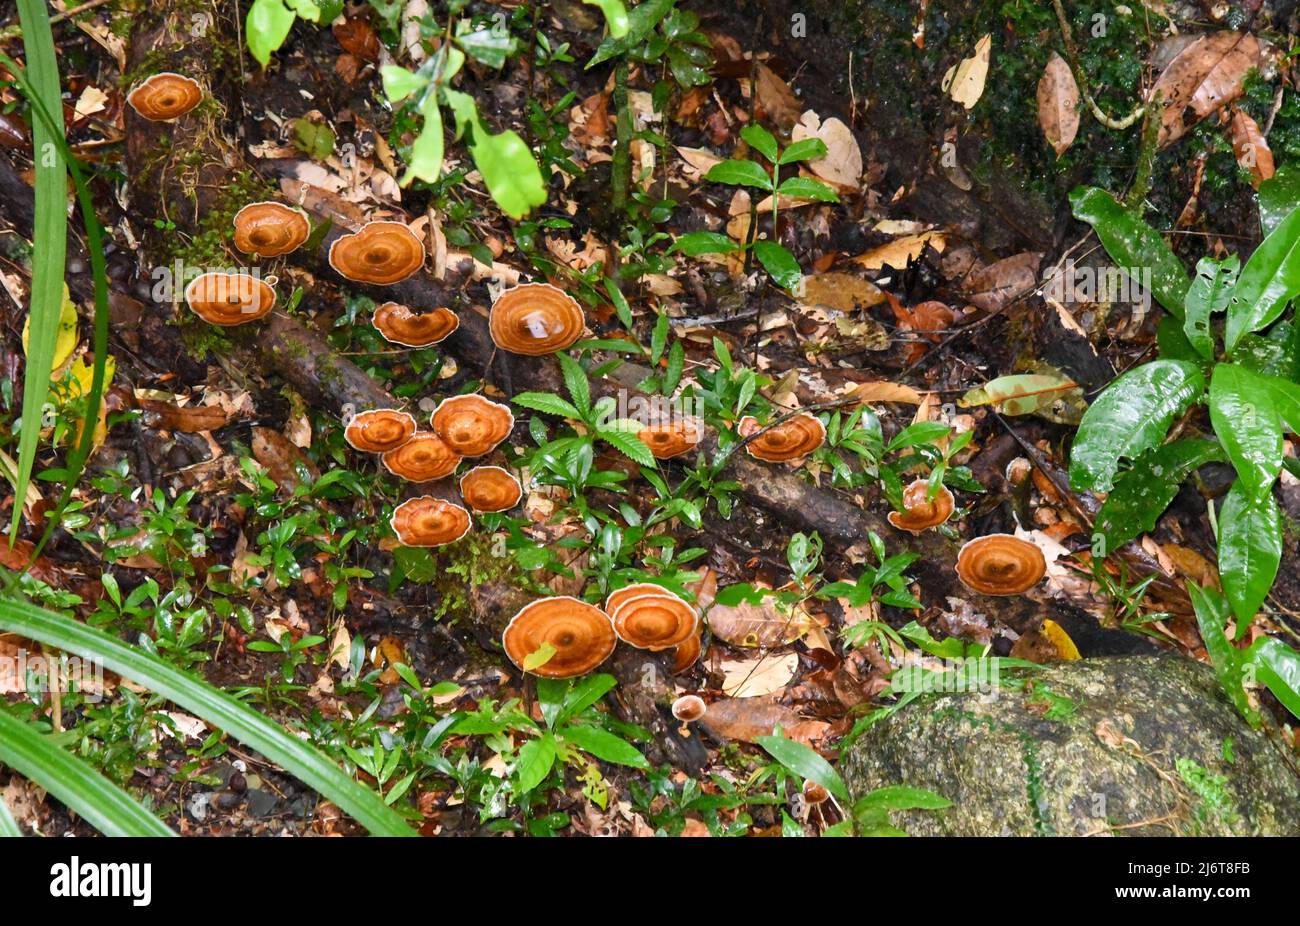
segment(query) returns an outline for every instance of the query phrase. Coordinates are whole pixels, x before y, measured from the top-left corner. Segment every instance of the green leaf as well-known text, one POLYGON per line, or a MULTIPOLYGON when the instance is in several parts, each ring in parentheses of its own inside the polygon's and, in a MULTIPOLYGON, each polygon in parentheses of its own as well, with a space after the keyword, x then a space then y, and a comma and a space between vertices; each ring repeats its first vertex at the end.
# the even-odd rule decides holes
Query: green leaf
POLYGON ((1270 392, 1261 377, 1236 364, 1220 363, 1214 369, 1209 391, 1209 406, 1212 424, 1249 495, 1258 495, 1268 490, 1280 471, 1283 455, 1283 439, 1281 421, 1270 392))
POLYGON ((512 403, 537 411, 573 420, 581 420, 583 416, 574 405, 558 396, 548 393, 527 392, 518 394, 511 399, 512 403))
POLYGON ((771 191, 772 187, 772 177, 754 161, 733 159, 720 162, 709 169, 704 178, 708 181, 723 184, 749 186, 771 191))
POLYGON ((96 660, 109 670, 138 683, 219 728, 237 740, 253 748, 340 807, 375 835, 416 835, 375 793, 355 781, 319 751, 241 702, 151 654, 69 618, 20 601, 0 598, 0 628, 57 648, 86 660, 96 660))
POLYGON ((24 834, 13 817, 9 808, 2 797, 0 797, 0 838, 11 838, 22 837, 24 834))
MULTIPOLYGON (((457 35, 455 41, 469 57, 491 68, 502 68, 510 54, 515 50, 516 44, 515 38, 506 30, 499 30, 494 26, 461 32, 457 35)), ((469 25, 462 20, 462 25, 469 25)))
POLYGON ((1225 333, 1225 349, 1230 355, 1244 334, 1262 329, 1278 318, 1290 300, 1300 293, 1300 210, 1294 210, 1268 235, 1251 256, 1239 276, 1228 306, 1225 333))
POLYGON ((930 810, 944 809, 953 806, 952 802, 940 795, 926 789, 904 786, 879 787, 853 804, 853 813, 855 817, 863 813, 882 810, 887 812, 913 809, 930 810))
POLYGON ((386 96, 390 103, 396 104, 401 102, 411 95, 421 92, 428 86, 429 80, 427 76, 396 65, 385 65, 380 70, 382 83, 386 96))
POLYGON ((286 6, 283 0, 253 0, 248 12, 245 24, 246 39, 249 49, 255 58, 264 69, 269 62, 271 55, 283 45, 296 19, 296 14, 286 6))
POLYGON ((1261 184, 1258 193, 1258 200, 1262 233, 1266 236, 1272 233, 1281 222, 1293 211, 1300 206, 1300 170, 1293 164, 1287 163, 1278 168, 1274 176, 1261 184))
POLYGON ((778 156, 778 143, 774 136, 762 126, 752 122, 741 129, 740 135, 743 140, 771 162, 776 164, 778 156))
POLYGON ((831 765, 815 751, 809 747, 793 741, 778 733, 774 735, 756 737, 755 741, 783 766, 795 775, 822 785, 834 796, 846 802, 850 799, 847 788, 839 775, 831 765))
POLYGON ((532 672, 549 662, 555 655, 557 651, 554 645, 544 640, 537 649, 526 656, 522 667, 525 672, 532 672))
POLYGON ((1300 653, 1273 638, 1262 638, 1251 646, 1250 665, 1254 665, 1257 679, 1264 684, 1293 715, 1300 719, 1300 653))
POLYGON ((1015 416, 1049 410, 1059 401, 1070 395, 1082 400, 1082 391, 1075 381, 1058 374, 1013 374, 995 378, 984 385, 968 391, 958 402, 961 407, 993 405, 1000 414, 1015 416))
POLYGON ((796 259, 784 246, 776 242, 764 239, 753 242, 753 252, 774 281, 785 290, 792 293, 797 291, 802 281, 802 271, 796 259))
POLYGON ((614 430, 599 430, 598 436, 619 451, 640 465, 652 468, 656 468, 656 460, 646 445, 637 436, 614 430))
POLYGON ((630 26, 629 17, 622 0, 582 0, 586 4, 598 7, 604 16, 610 36, 616 39, 622 38, 628 33, 630 26))
POLYGON ((1267 490, 1257 495, 1251 494, 1239 479, 1234 483, 1225 497, 1219 513, 1218 565, 1224 591, 1238 620, 1247 621, 1252 619, 1265 599, 1274 581, 1280 561, 1282 548, 1281 516, 1272 492, 1267 490))
POLYGON ((154 816, 124 790, 110 781, 88 764, 10 714, 5 706, 0 706, 0 761, 51 793, 102 833, 109 836, 175 836, 174 832, 154 816))
POLYGON ((571 687, 567 686, 560 709, 556 714, 555 723, 562 723, 582 713, 617 685, 617 678, 607 673, 598 673, 582 677, 574 682, 571 687))
POLYGON ((819 138, 806 138, 790 145, 781 155, 779 159, 779 164, 783 165, 810 160, 815 160, 826 156, 828 152, 825 143, 819 138))
POLYGON ((634 323, 632 311, 625 297, 622 293, 616 281, 611 277, 605 277, 604 282, 605 288, 620 320, 626 329, 632 330, 634 323))
POLYGON ((1105 539, 1107 554, 1142 533, 1152 531, 1159 517, 1172 501, 1184 480, 1208 461, 1225 461, 1226 457, 1221 446, 1215 441, 1189 438, 1173 441, 1148 450, 1136 459, 1132 468, 1117 477, 1114 486, 1096 516, 1095 528, 1105 539))
POLYGON ((517 220, 528 214, 532 209, 546 203, 547 189, 539 167, 528 146, 516 132, 509 130, 495 135, 490 133, 480 117, 473 97, 445 87, 442 92, 456 119, 458 138, 469 132, 468 147, 489 192, 495 201, 507 215, 517 220))
MULTIPOLYGON (((35 177, 32 275, 29 293, 29 328, 23 389, 22 418, 14 498, 25 498, 39 443, 44 410, 52 378, 54 356, 63 304, 67 221, 67 165, 64 158, 61 89, 52 33, 45 0, 19 0, 19 14, 27 65, 24 78, 34 96, 33 106, 42 105, 52 125, 41 119, 33 119, 32 136, 35 153, 35 177)), ((13 507, 9 541, 17 536, 24 506, 19 501, 13 507)))
POLYGON ((549 732, 538 737, 527 740, 520 748, 512 770, 515 780, 515 791, 519 794, 529 793, 542 783, 550 772, 556 758, 556 742, 549 732))
POLYGON ((1151 269, 1151 285, 1155 297, 1163 307, 1177 317, 1182 318, 1185 297, 1190 284, 1186 271, 1160 234, 1133 212, 1127 210, 1103 189, 1082 186, 1069 195, 1075 217, 1092 225, 1110 257, 1123 269, 1151 269))
POLYGON ((648 769, 650 765, 643 755, 633 746, 618 736, 605 730, 592 726, 574 724, 564 728, 561 735, 568 742, 606 762, 641 769, 648 769))
POLYGON ((416 178, 428 183, 433 183, 440 179, 443 165, 445 149, 445 140, 440 108, 435 95, 430 95, 423 103, 420 110, 424 118, 424 123, 420 133, 412 144, 407 169, 402 178, 401 185, 406 187, 416 178))
POLYGON ((811 178, 799 177, 792 177, 782 182, 777 190, 778 194, 798 199, 825 202, 838 202, 839 198, 837 193, 825 184, 811 178))
POLYGON ((705 231, 698 231, 685 234, 678 237, 670 248, 669 253, 680 252, 692 257, 712 253, 730 253, 740 246, 732 239, 724 234, 705 231))
POLYGON ((1214 359, 1214 345, 1210 325, 1211 315, 1224 311, 1228 303, 1231 289, 1235 283, 1241 264, 1235 254, 1221 261, 1208 257, 1202 258, 1197 264, 1197 274, 1186 295, 1184 330, 1189 342, 1205 360, 1214 359))
POLYGON ((583 418, 587 417, 591 410, 590 387, 586 373, 578 363, 566 353, 561 352, 556 355, 561 369, 564 381, 573 403, 583 418))
POLYGON ((311 22, 319 24, 322 20, 322 9, 312 0, 284 0, 287 6, 295 12, 299 17, 311 22))
POLYGON ((1072 487, 1077 490, 1110 491, 1120 458, 1132 460, 1161 441, 1172 422, 1198 399, 1205 389, 1204 377, 1197 365, 1185 361, 1157 360, 1127 372, 1113 381, 1084 414, 1071 450, 1070 477, 1072 487))
POLYGON ((627 28, 621 36, 616 36, 611 28, 611 33, 600 45, 585 67, 589 69, 614 57, 625 54, 631 49, 638 46, 672 8, 677 0, 645 0, 634 7, 628 14, 627 28))
POLYGON ((1228 641, 1225 630, 1229 614, 1228 602, 1218 590, 1210 586, 1202 587, 1189 581, 1186 586, 1195 611, 1200 632, 1213 668, 1226 694, 1244 718, 1253 726, 1259 727, 1260 716, 1251 706, 1243 686, 1243 654, 1228 641))

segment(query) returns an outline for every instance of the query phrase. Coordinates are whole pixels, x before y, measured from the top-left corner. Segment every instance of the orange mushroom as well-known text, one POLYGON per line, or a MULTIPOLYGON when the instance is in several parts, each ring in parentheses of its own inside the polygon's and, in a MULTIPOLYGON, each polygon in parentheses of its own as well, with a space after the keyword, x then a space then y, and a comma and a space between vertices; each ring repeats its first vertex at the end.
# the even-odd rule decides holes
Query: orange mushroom
POLYGON ((697 721, 703 717, 707 710, 707 706, 703 699, 696 695, 685 695, 676 699, 671 706, 671 711, 675 719, 685 723, 697 721))
POLYGON ((959 551, 956 569, 960 580, 968 587, 981 594, 996 596, 1018 595, 1030 589, 1040 581, 1046 572, 1046 562, 1042 552, 1037 545, 1009 534, 998 533, 976 538, 963 545, 959 551))
POLYGON ((372 324, 389 342, 409 347, 420 348, 438 343, 452 334, 459 326, 459 317, 449 309, 440 307, 426 313, 416 313, 406 306, 395 302, 386 302, 376 307, 372 317, 372 324))
POLYGON ((397 449, 409 441, 416 431, 416 422, 413 416, 404 411, 393 409, 374 409, 357 413, 346 425, 344 434, 346 442, 355 449, 371 453, 386 453, 397 449))
POLYGON ((613 653, 617 640, 608 616, 599 608, 572 597, 556 596, 534 601, 520 609, 509 622, 503 634, 503 645, 508 658, 523 671, 550 678, 568 678, 582 675, 593 670, 613 653), (524 668, 531 655, 549 653, 549 657, 538 665, 524 668))
POLYGON ((396 506, 390 520, 390 525, 402 544, 411 547, 435 547, 452 543, 462 538, 469 531, 472 522, 469 512, 461 506, 429 495, 409 499, 396 506))
POLYGON ((830 797, 828 789, 822 785, 811 780, 805 780, 802 790, 802 796, 805 803, 811 806, 819 805, 827 801, 830 797))
POLYGON ((698 615, 695 609, 682 599, 670 593, 644 595, 625 599, 609 615, 618 637, 634 647, 655 651, 670 649, 684 642, 697 631, 698 615))
POLYGON ((305 212, 274 201, 263 201, 250 204, 240 209, 234 217, 234 244, 242 252, 255 254, 261 257, 273 257, 292 252, 302 245, 310 235, 311 227, 305 212))
POLYGON ((513 353, 534 356, 548 354, 567 348, 580 338, 585 328, 585 317, 578 302, 558 287, 544 283, 525 283, 503 291, 494 302, 489 315, 489 326, 492 340, 500 349, 513 353))
POLYGON ((431 427, 453 451, 463 456, 478 457, 488 453, 509 436, 514 424, 513 414, 507 406, 493 402, 477 394, 467 394, 444 399, 435 409, 431 417, 431 427))
POLYGON ((442 478, 453 473, 462 459, 433 432, 416 432, 408 441, 395 449, 384 453, 381 459, 385 468, 395 475, 412 482, 425 482, 442 478))
MULTIPOLYGON (((747 452, 755 458, 769 462, 786 462, 800 459, 819 448, 825 440, 826 432, 825 425, 815 416, 805 412, 789 418, 764 432, 746 445, 747 452)), ((738 431, 743 438, 760 432, 763 427, 755 417, 744 416, 739 424, 738 431)))
POLYGON ((248 273, 214 272, 199 275, 187 285, 184 291, 185 301, 196 314, 211 324, 222 326, 235 326, 258 320, 270 312, 275 302, 275 290, 263 280, 248 273))
POLYGON ((328 255, 330 266, 343 277, 352 281, 381 285, 391 285, 409 277, 423 267, 425 256, 424 246, 418 237, 401 221, 371 221, 355 232, 343 235, 331 243, 328 255))
POLYGON ((634 598, 646 595, 674 595, 671 591, 664 587, 653 583, 636 583, 621 588, 609 594, 605 603, 605 611, 612 616, 622 604, 634 598))
POLYGON ((640 430, 637 435, 639 440, 646 445, 656 459, 669 459, 688 452, 698 444, 703 434, 702 426, 696 418, 681 418, 665 423, 659 423, 648 425, 640 430))
POLYGON ((140 116, 151 121, 169 121, 179 118, 194 109, 204 98, 202 86, 192 78, 173 72, 161 72, 151 76, 131 90, 127 97, 127 102, 140 116))
POLYGON ((462 497, 472 510, 479 512, 496 512, 509 510, 519 503, 523 495, 522 487, 518 479, 506 469, 498 466, 476 466, 462 476, 459 483, 462 497))
POLYGON ((674 658, 671 672, 675 675, 684 672, 698 661, 702 650, 702 633, 696 632, 674 648, 673 653, 674 658))
POLYGON ((908 485, 904 492, 904 512, 891 511, 887 516, 890 523, 896 528, 917 534, 946 522, 954 511, 955 501, 952 492, 941 483, 933 500, 929 498, 930 485, 927 479, 917 479, 908 485))

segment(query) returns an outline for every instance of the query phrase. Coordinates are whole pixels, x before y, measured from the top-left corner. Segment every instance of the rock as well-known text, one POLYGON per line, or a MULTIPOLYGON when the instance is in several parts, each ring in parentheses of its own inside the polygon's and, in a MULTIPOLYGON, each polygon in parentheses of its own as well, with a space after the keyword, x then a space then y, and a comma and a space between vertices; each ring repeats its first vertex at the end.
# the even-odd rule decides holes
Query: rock
POLYGON ((1251 729, 1225 698, 1210 666, 1172 655, 1132 656, 1058 663, 990 692, 927 694, 866 731, 846 754, 841 771, 855 798, 880 786, 902 784, 930 789, 950 799, 955 806, 940 812, 895 814, 895 822, 914 835, 1300 835, 1300 775, 1273 735, 1251 729))

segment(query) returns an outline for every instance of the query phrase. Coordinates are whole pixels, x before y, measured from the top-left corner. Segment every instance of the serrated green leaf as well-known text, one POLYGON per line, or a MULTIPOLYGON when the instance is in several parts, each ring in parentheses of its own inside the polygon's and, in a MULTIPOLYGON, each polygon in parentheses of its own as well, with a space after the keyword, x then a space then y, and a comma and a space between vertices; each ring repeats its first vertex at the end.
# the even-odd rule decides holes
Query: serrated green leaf
POLYGON ((511 399, 513 404, 544 413, 575 420, 582 420, 582 414, 573 404, 559 397, 549 393, 527 392, 518 394, 511 399))
POLYGON ((1117 378, 1093 403, 1082 418, 1071 452, 1070 477, 1072 487, 1077 490, 1110 491, 1121 458, 1132 460, 1161 441, 1172 422, 1203 394, 1205 387, 1204 377, 1198 365, 1184 361, 1157 360, 1134 369, 1117 378))
POLYGON ((587 417, 591 410, 590 386, 588 380, 587 375, 578 362, 566 353, 562 352, 556 355, 566 387, 574 406, 583 418, 587 417))
POLYGON ((635 436, 615 430, 600 430, 597 435, 616 449, 640 465, 652 468, 656 468, 656 460, 646 445, 635 436))

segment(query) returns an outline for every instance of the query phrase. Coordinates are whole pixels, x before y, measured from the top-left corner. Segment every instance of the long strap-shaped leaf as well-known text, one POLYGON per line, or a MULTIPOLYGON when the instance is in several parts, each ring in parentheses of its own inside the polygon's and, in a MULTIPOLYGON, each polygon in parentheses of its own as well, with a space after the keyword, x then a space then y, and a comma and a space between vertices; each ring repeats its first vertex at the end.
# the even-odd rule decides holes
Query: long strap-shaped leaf
POLYGON ((2 797, 0 797, 0 837, 21 837, 23 833, 14 819, 9 808, 2 797))
POLYGON ((416 834, 374 792, 354 781, 325 756, 252 709, 219 690, 145 652, 138 650, 103 632, 28 603, 0 597, 0 628, 60 649, 86 659, 97 659, 107 668, 146 687, 219 727, 232 737, 252 747, 336 804, 374 835, 412 836, 416 834))
POLYGON ((175 834, 119 786, 110 781, 88 764, 0 708, 0 761, 39 784, 84 818, 99 831, 110 836, 170 836, 175 834))

